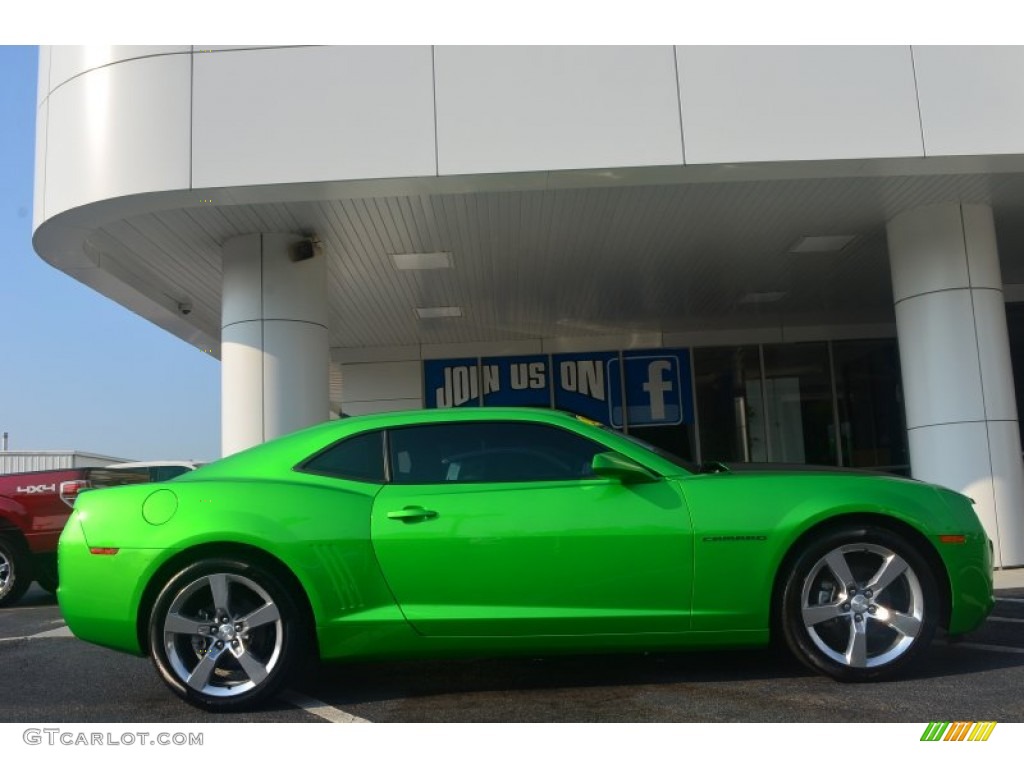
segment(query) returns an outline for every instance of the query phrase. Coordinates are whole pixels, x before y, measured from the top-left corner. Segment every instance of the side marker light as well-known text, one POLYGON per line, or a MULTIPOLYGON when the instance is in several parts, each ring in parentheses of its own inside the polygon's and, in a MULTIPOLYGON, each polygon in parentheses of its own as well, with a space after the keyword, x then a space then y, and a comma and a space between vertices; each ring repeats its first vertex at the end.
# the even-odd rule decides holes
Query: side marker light
POLYGON ((96 555, 114 555, 119 552, 119 548, 101 547, 90 547, 90 553, 96 555))

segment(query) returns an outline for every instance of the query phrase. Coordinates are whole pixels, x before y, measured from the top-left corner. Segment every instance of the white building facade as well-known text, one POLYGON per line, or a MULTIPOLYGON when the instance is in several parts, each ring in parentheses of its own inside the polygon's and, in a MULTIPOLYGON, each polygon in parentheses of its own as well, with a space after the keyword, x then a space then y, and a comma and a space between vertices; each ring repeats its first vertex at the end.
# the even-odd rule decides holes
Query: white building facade
POLYGON ((47 262, 222 360, 223 447, 225 454, 335 415, 414 407, 469 407, 483 403, 551 405, 581 411, 699 460, 801 461, 897 471, 964 491, 974 499, 1002 567, 1024 565, 1024 478, 1014 365, 1024 365, 1024 314, 1016 310, 1024 296, 1024 48, 862 47, 57 47, 40 49, 34 246, 47 262))

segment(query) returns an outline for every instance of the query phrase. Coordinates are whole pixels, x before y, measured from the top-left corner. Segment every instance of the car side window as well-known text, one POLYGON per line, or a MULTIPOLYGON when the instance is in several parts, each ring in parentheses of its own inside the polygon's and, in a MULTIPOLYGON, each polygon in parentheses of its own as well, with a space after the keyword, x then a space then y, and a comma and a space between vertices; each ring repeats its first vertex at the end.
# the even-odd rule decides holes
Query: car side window
POLYGON ((594 476, 590 465, 594 455, 608 450, 605 446, 558 427, 522 422, 460 422, 409 427, 389 430, 389 447, 392 483, 406 484, 496 483, 586 479, 594 476))
POLYGON ((383 432, 378 430, 359 434, 334 444, 316 454, 298 467, 300 471, 359 481, 383 484, 385 480, 385 471, 383 441, 383 432))

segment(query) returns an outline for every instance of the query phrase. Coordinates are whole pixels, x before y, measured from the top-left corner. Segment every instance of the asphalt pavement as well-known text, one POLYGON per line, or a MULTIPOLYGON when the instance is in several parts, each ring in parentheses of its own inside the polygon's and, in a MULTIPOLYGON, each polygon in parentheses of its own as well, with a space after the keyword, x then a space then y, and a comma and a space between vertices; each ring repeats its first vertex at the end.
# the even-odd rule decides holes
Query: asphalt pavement
POLYGON ((841 684, 809 672, 785 654, 769 650, 656 654, 591 655, 320 665, 274 703, 256 712, 215 716, 179 701, 159 680, 149 661, 93 646, 70 636, 53 597, 34 586, 19 605, 0 611, 0 722, 111 722, 140 723, 377 721, 388 722, 834 722, 1024 721, 1024 569, 997 573, 997 606, 982 628, 954 642, 939 638, 918 670, 906 680, 860 685, 841 684))

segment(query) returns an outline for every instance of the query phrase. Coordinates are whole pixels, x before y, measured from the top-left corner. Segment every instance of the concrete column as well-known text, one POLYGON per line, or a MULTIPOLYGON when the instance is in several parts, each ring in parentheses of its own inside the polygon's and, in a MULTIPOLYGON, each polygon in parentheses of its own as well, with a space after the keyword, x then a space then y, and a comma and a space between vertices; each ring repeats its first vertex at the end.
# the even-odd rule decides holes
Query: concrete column
POLYGON ((230 239, 223 247, 222 354, 222 453, 227 455, 329 418, 329 395, 326 267, 323 255, 294 262, 290 249, 303 238, 288 234, 251 234, 230 239))
POLYGON ((996 566, 1005 567, 1024 565, 1024 471, 1010 357, 1002 285, 992 211, 988 206, 951 203, 926 207, 901 214, 888 223, 887 231, 913 477, 956 489, 974 499, 977 512, 995 546, 996 566))

